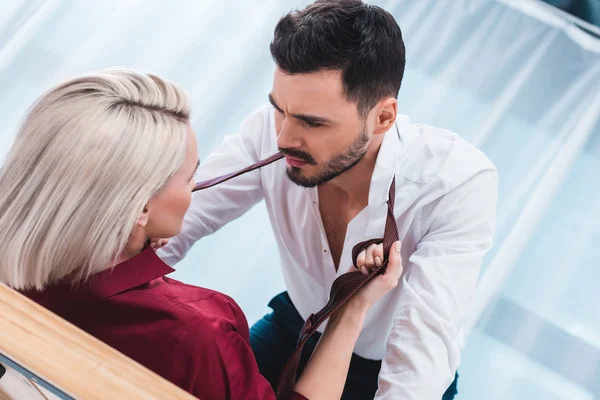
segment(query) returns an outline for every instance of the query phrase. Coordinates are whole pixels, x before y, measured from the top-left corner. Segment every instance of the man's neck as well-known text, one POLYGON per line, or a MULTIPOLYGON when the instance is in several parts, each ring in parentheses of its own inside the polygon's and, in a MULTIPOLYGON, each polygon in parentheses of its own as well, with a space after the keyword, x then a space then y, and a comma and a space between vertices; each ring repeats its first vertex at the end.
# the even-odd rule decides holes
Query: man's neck
POLYGON ((347 198, 347 204, 357 204, 366 205, 368 202, 369 191, 371 179, 375 166, 377 158, 384 136, 385 135, 377 135, 373 137, 365 155, 362 160, 349 170, 328 182, 320 186, 321 187, 333 190, 343 197, 347 198))

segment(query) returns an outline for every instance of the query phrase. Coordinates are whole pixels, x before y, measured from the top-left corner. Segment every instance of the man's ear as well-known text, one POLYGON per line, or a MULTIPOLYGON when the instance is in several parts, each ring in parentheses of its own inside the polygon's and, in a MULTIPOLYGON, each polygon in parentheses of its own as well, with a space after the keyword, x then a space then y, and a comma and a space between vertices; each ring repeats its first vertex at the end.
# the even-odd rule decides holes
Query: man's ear
POLYGON ((397 113, 397 99, 390 97, 380 101, 380 102, 374 109, 377 113, 377 117, 375 127, 373 134, 382 134, 387 132, 391 128, 394 123, 396 119, 397 113))
POLYGON ((149 207, 145 206, 143 211, 138 217, 137 222, 136 220, 136 225, 143 228, 144 227, 147 225, 148 221, 149 213, 148 208, 149 207))

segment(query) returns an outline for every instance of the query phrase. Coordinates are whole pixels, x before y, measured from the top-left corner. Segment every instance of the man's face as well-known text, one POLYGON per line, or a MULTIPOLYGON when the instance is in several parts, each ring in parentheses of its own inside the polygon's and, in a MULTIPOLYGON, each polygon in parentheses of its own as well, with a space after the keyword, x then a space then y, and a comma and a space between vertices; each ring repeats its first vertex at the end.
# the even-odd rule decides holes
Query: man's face
POLYGON ((278 146, 286 157, 288 177, 296 184, 307 187, 313 187, 324 183, 336 177, 351 168, 361 160, 365 154, 371 138, 364 119, 359 116, 356 103, 350 102, 344 97, 340 71, 322 71, 313 73, 288 75, 277 69, 274 75, 273 87, 269 98, 275 109, 275 126, 278 137, 278 146))

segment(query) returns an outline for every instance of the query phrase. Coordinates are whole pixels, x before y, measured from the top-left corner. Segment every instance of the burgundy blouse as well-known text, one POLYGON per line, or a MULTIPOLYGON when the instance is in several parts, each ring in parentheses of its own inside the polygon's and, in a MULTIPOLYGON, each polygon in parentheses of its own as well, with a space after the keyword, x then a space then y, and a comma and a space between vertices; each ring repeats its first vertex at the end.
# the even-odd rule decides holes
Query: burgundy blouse
MULTIPOLYGON (((152 249, 147 249, 138 255, 112 268, 96 274, 74 289, 67 283, 54 285, 42 291, 28 291, 23 294, 187 391, 203 400, 222 399, 240 400, 257 399, 275 399, 274 392, 267 381, 260 373, 250 345, 248 323, 242 311, 232 298, 218 292, 185 284, 164 276, 175 271, 163 262, 152 249)), ((294 393, 289 400, 307 400, 304 396, 294 393)))

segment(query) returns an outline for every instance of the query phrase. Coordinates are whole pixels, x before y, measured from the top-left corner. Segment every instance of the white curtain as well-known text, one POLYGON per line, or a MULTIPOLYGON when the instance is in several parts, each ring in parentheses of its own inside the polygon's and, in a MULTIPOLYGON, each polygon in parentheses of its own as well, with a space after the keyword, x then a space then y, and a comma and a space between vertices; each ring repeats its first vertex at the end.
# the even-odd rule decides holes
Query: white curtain
MULTIPOLYGON (((543 4, 532 0, 402 0, 373 2, 393 12, 403 30, 407 51, 407 70, 399 98, 399 109, 414 121, 452 129, 485 151, 501 172, 496 244, 485 262, 468 327, 471 331, 460 372, 459 399, 589 399, 600 394, 600 352, 599 269, 600 207, 600 40, 580 30, 543 4)), ((194 123, 202 159, 227 134, 233 133, 243 118, 266 101, 274 69, 267 49, 275 23, 288 10, 306 5, 308 1, 265 1, 125 0, 84 1, 68 0, 4 0, 0 6, 0 157, 5 154, 26 108, 46 87, 70 75, 109 66, 121 65, 158 73, 182 85, 192 98, 194 123)), ((226 292, 240 303, 252 323, 267 311, 268 298, 284 289, 279 270, 277 248, 262 204, 216 234, 200 241, 178 267, 175 278, 226 292)))

